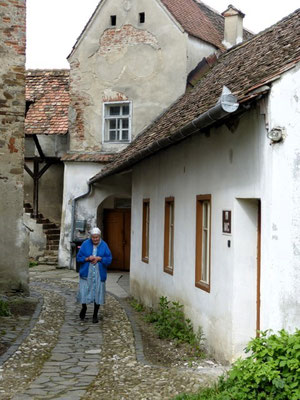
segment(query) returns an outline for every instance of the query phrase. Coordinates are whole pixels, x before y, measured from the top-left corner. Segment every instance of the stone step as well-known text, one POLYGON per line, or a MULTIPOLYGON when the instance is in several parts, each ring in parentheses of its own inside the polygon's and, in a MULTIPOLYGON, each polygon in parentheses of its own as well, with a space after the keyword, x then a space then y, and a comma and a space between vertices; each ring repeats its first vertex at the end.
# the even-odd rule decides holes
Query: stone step
POLYGON ((60 235, 54 234, 56 235, 46 235, 47 237, 47 242, 49 242, 53 240, 58 240, 59 243, 59 241, 60 235))
POLYGON ((58 256, 58 252, 57 250, 59 249, 48 249, 44 251, 44 255, 47 256, 53 256, 57 257, 58 256))
POLYGON ((45 231, 51 229, 58 229, 60 228, 59 224, 54 223, 50 222, 48 223, 43 224, 43 228, 45 231))
POLYGON ((58 252, 59 246, 60 245, 51 245, 47 244, 46 247, 46 251, 51 250, 51 251, 55 250, 53 251, 57 250, 58 252))
POLYGON ((59 236, 60 234, 60 229, 55 228, 47 229, 46 231, 43 227, 44 231, 44 233, 48 236, 56 235, 59 236))
POLYGON ((47 245, 54 246, 52 245, 56 246, 59 246, 59 240, 47 240, 47 245))
POLYGON ((51 223, 49 222, 51 221, 47 218, 41 218, 43 219, 38 219, 35 221, 39 224, 51 223))

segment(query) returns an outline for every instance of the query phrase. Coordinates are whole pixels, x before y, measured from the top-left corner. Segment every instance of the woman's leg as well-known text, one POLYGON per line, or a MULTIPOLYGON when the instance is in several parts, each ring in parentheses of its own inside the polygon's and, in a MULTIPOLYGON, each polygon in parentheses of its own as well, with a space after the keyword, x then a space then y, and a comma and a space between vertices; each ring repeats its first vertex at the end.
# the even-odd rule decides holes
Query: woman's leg
POLYGON ((85 318, 86 313, 87 309, 87 305, 83 303, 82 306, 82 308, 79 315, 81 320, 84 320, 85 318))
POLYGON ((93 323, 97 323, 99 322, 98 317, 98 312, 100 305, 95 303, 94 304, 94 308, 93 319, 93 323))

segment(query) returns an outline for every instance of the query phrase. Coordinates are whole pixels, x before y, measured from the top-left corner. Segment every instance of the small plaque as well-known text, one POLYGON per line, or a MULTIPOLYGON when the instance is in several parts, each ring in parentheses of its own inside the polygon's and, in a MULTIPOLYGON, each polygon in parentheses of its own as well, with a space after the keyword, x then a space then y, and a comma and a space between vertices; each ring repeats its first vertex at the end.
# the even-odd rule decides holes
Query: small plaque
POLYGON ((231 211, 229 210, 223 210, 222 226, 222 230, 224 232, 222 233, 231 234, 231 211))

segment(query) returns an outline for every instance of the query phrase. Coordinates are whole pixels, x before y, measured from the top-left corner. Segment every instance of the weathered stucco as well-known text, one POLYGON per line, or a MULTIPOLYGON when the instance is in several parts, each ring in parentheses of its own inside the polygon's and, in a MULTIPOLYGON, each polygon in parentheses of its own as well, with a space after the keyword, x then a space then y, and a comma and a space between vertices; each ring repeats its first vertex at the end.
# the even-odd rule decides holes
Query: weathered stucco
POLYGON ((0 4, 0 57, 1 61, 0 70, 0 194, 0 211, 1 215, 0 234, 1 239, 0 244, 0 292, 13 293, 21 291, 28 292, 28 236, 23 223, 23 200, 24 178, 23 172, 24 146, 25 85, 25 0, 8 1, 4 0, 0 4))
POLYGON ((251 337, 255 336, 257 316, 256 306, 257 262, 257 229, 258 199, 261 199, 261 251, 260 328, 278 330, 284 328, 292 331, 300 325, 299 314, 299 257, 300 253, 299 164, 300 89, 299 85, 300 71, 295 68, 273 84, 267 109, 268 129, 280 126, 286 128, 287 136, 283 142, 271 145, 267 133, 263 108, 250 110, 241 117, 235 129, 230 131, 226 126, 211 130, 209 136, 198 134, 140 163, 133 169, 132 184, 131 294, 149 305, 156 304, 161 295, 183 303, 185 312, 196 327, 202 325, 209 349, 220 360, 232 361, 240 354, 251 337), (212 194, 211 245, 211 289, 209 294, 195 286, 195 225, 196 197, 200 194, 212 194), (163 272, 164 198, 175 196, 175 263, 173 276, 163 272), (142 202, 145 198, 150 199, 150 238, 149 263, 141 262, 142 218, 142 202), (232 235, 222 233, 222 210, 232 210, 232 235))
POLYGON ((164 110, 178 98, 185 90, 187 73, 200 61, 202 57, 212 53, 215 48, 196 39, 191 39, 182 30, 174 19, 160 3, 155 0, 135 0, 121 4, 116 1, 103 1, 69 59, 71 69, 70 78, 71 107, 70 112, 70 150, 75 151, 101 151, 119 151, 124 145, 120 144, 102 143, 102 134, 103 102, 108 102, 128 100, 132 102, 132 139, 147 126, 164 110), (139 12, 145 12, 145 23, 139 23, 139 12), (111 26, 110 21, 111 15, 116 15, 117 19, 116 26, 111 26))

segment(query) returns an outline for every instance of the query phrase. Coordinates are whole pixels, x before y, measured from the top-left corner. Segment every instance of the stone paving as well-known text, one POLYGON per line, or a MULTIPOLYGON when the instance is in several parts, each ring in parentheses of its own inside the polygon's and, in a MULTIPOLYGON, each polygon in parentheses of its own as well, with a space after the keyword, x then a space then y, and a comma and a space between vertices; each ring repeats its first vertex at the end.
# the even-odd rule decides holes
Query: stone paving
POLYGON ((78 316, 80 306, 75 303, 78 275, 73 271, 56 269, 49 266, 38 266, 31 271, 31 290, 43 299, 43 304, 40 308, 40 314, 34 318, 29 331, 24 330, 21 345, 15 347, 6 360, 0 357, 0 400, 47 399, 75 400, 79 399, 124 400, 170 399, 177 394, 186 391, 194 392, 202 385, 213 381, 225 370, 220 366, 206 361, 196 369, 166 368, 151 365, 143 358, 142 343, 137 327, 132 319, 123 299, 128 296, 128 274, 116 273, 108 273, 107 289, 111 294, 107 296, 107 305, 100 311, 105 318, 98 324, 92 324, 92 306, 88 306, 87 318, 83 323, 78 316))

